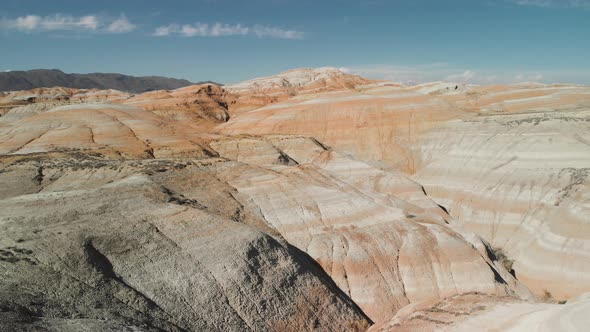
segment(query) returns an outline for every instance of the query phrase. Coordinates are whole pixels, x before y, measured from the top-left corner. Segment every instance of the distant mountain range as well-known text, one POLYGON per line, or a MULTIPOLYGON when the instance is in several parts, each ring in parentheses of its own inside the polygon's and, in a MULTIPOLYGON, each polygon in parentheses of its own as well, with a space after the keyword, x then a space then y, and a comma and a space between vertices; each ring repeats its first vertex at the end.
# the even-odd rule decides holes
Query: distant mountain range
POLYGON ((25 90, 43 87, 52 87, 59 86, 63 87, 87 89, 93 88, 102 89, 112 89, 135 93, 140 93, 155 90, 170 89, 174 89, 195 84, 199 84, 210 83, 220 85, 214 82, 208 81, 194 83, 187 80, 170 78, 155 76, 137 77, 114 73, 68 74, 56 69, 36 69, 27 71, 12 71, 0 73, 0 91, 6 91, 25 90))

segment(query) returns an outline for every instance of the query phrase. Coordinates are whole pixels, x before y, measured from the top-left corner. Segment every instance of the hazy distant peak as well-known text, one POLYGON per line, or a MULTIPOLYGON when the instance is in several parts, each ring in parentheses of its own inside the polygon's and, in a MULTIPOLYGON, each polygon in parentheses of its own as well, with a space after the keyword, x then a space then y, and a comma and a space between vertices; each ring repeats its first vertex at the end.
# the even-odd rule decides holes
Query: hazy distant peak
POLYGON ((35 69, 27 71, 18 71, 0 72, 0 91, 8 91, 27 90, 44 87, 55 87, 57 86, 70 88, 89 89, 93 88, 100 89, 113 89, 135 93, 139 93, 148 91, 166 89, 174 89, 195 84, 187 80, 155 76, 141 77, 137 77, 115 73, 68 74, 58 69, 35 69))

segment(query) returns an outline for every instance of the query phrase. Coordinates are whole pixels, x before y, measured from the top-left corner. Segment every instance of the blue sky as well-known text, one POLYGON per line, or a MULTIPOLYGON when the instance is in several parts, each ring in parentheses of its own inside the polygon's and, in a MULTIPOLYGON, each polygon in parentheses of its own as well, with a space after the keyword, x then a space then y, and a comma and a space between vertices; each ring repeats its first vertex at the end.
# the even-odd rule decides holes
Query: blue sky
POLYGON ((230 83, 300 67, 332 66, 369 77, 407 82, 446 80, 476 83, 511 83, 519 81, 561 82, 590 84, 590 0, 366 0, 335 0, 331 1, 309 0, 116 0, 89 1, 73 0, 2 0, 0 7, 0 70, 23 70, 37 68, 56 68, 69 72, 117 72, 134 75, 156 75, 230 83))

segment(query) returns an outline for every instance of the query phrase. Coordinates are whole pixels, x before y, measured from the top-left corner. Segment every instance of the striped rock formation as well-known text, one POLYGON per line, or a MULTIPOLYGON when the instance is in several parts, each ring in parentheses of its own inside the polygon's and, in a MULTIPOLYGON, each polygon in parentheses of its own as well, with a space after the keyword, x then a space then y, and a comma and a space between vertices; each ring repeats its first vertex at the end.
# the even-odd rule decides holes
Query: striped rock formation
POLYGON ((439 331, 475 331, 479 330, 524 332, 533 331, 586 331, 588 324, 587 314, 590 309, 590 300, 587 295, 571 300, 564 304, 546 303, 527 303, 507 297, 498 297, 474 293, 470 293, 452 297, 432 305, 420 308, 408 308, 394 317, 389 322, 372 326, 368 332, 439 331))
POLYGON ((320 264, 342 290, 375 322, 380 322, 408 304, 435 300, 470 291, 530 298, 529 293, 498 262, 491 259, 487 246, 475 235, 447 226, 448 215, 424 194, 422 187, 400 173, 382 171, 334 152, 312 139, 287 136, 271 136, 264 139, 245 137, 218 140, 210 145, 223 157, 254 166, 223 173, 221 178, 256 205, 264 220, 290 243, 306 252, 320 264))
POLYGON ((208 84, 190 86, 173 90, 161 90, 149 92, 134 96, 123 103, 128 105, 148 110, 163 117, 176 120, 186 121, 211 120, 218 122, 224 122, 229 119, 228 110, 228 105, 234 101, 232 95, 222 88, 216 85, 208 84))
POLYGON ((546 290, 556 297, 566 299, 590 290, 590 222, 588 210, 590 155, 590 88, 584 86, 529 84, 509 86, 475 86, 447 83, 434 83, 407 87, 380 82, 349 89, 294 97, 282 102, 237 114, 227 123, 217 127, 224 134, 294 134, 314 137, 337 150, 385 169, 392 168, 408 173, 424 187, 429 197, 446 208, 454 218, 452 222, 477 233, 497 247, 504 248, 509 257, 515 261, 514 268, 518 277, 540 295, 546 290))
POLYGON ((82 326, 92 329, 197 330, 363 330, 375 322, 372 330, 465 329, 484 326, 530 328, 541 324, 560 329, 565 318, 578 325, 588 301, 539 305, 523 283, 541 298, 556 302, 590 291, 590 206, 590 87, 525 83, 512 86, 477 86, 440 82, 412 86, 372 81, 329 68, 292 71, 223 88, 207 85, 133 95, 111 91, 74 91, 58 88, 0 95, 0 226, 7 237, 0 240, 0 277, 1 321, 12 330, 29 326, 58 329, 82 326), (25 289, 37 290, 24 297, 25 289))
MULTIPOLYGON (((5 123, 0 129, 3 164, 1 173, 6 206, 3 226, 10 236, 5 240, 6 256, 15 256, 14 248, 34 251, 28 258, 44 267, 58 264, 55 257, 40 256, 35 252, 56 252, 71 247, 82 251, 89 242, 99 254, 98 263, 108 260, 106 271, 98 271, 116 282, 128 285, 171 315, 166 321, 192 329, 210 327, 234 329, 266 326, 279 330, 294 320, 299 328, 315 322, 308 315, 329 303, 335 303, 316 319, 320 329, 327 321, 338 320, 340 329, 363 329, 372 321, 386 320, 409 303, 434 301, 465 292, 476 292, 530 299, 528 291, 490 254, 489 246, 473 234, 447 225, 451 218, 424 194, 422 187, 400 172, 380 170, 331 150, 313 138, 286 136, 249 136, 229 137, 195 132, 192 127, 140 109, 120 105, 82 104, 62 106, 5 123), (319 262, 313 275, 321 281, 302 279, 301 283, 310 287, 286 296, 281 288, 294 286, 270 273, 260 278, 269 280, 268 298, 252 305, 245 302, 254 286, 236 276, 246 272, 246 280, 252 279, 259 263, 250 270, 235 262, 255 259, 269 260, 268 265, 277 264, 292 274, 278 274, 289 280, 307 274, 296 269, 301 259, 319 262), (211 292, 237 300, 229 304, 242 319, 211 327, 208 323, 220 320, 210 312, 219 304, 204 305, 199 298, 178 304, 171 303, 165 292, 180 292, 187 287, 213 287, 206 284, 181 285, 179 279, 211 272, 221 287, 211 292), (122 243, 134 243, 134 235, 148 247, 154 240, 147 230, 153 226, 180 251, 155 247, 141 263, 135 263, 137 253, 122 243), (47 227, 52 233, 30 238, 24 247, 17 246, 19 239, 31 230, 17 223, 23 221, 36 228, 40 219, 57 225, 47 227), (275 295, 294 304, 275 318, 261 319, 275 295), (187 306, 193 307, 195 323, 189 323, 176 315, 187 306), (248 226, 244 229, 226 223, 229 234, 254 234, 244 239, 223 233, 225 225, 219 218, 248 226), (163 290, 150 283, 142 275, 157 267, 154 278, 165 285, 163 290), (287 248, 286 258, 266 258, 276 246, 287 248), (205 267, 192 267, 184 261, 186 250, 205 267), (210 241, 219 241, 212 252, 202 251, 210 241), (122 241, 114 243, 110 229, 117 231, 122 241), (31 214, 24 206, 36 205, 37 212, 31 214), (315 304, 306 311, 299 307, 311 301, 315 304), (252 241, 265 246, 248 250, 252 241), (305 290, 318 289, 315 298, 305 290), (215 265, 222 254, 228 260, 215 265), (162 261, 154 266, 151 260, 162 261), (237 247, 228 246, 235 240, 237 247)), ((40 295, 58 294, 43 310, 58 310, 52 306, 68 297, 66 290, 35 283, 40 295)), ((66 276, 92 272, 84 267, 72 270, 66 266, 78 265, 81 255, 62 258, 66 276)), ((21 282, 15 271, 8 279, 12 286, 21 282)), ((98 311, 83 311, 82 317, 95 317, 98 311)), ((133 324, 147 320, 131 314, 133 324)), ((131 295, 125 301, 140 301, 131 295)), ((146 315, 145 308, 135 308, 146 315)), ((115 295, 107 293, 105 301, 115 295)))
POLYGON ((89 104, 85 105, 71 105, 55 107, 38 114, 34 113, 14 121, 0 121, 0 154, 25 154, 67 150, 88 150, 105 149, 108 153, 127 158, 132 157, 167 157, 212 155, 200 138, 189 129, 180 127, 164 120, 151 112, 127 106, 111 104, 89 104))

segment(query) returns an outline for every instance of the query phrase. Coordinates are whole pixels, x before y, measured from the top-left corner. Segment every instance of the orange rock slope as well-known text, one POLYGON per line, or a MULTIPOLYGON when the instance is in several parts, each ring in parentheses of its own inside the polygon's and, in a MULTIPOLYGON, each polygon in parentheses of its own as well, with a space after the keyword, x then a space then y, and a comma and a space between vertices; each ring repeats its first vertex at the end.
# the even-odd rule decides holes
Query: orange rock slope
POLYGON ((153 112, 164 117, 179 120, 193 121, 203 119, 224 122, 229 119, 228 110, 228 104, 233 102, 231 94, 222 88, 218 86, 210 84, 203 84, 186 87, 171 91, 167 90, 162 90, 144 93, 130 98, 123 103, 128 105, 142 108, 153 112))

